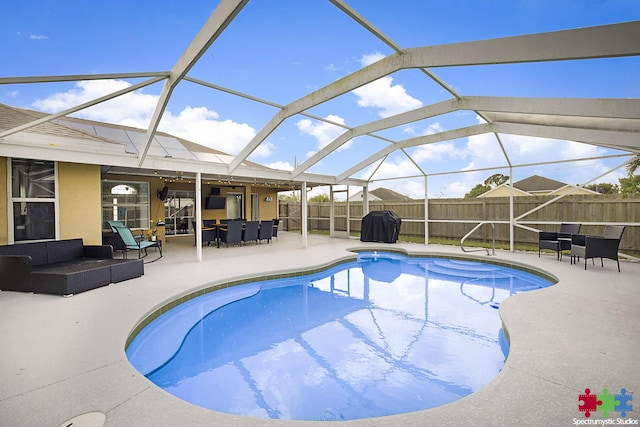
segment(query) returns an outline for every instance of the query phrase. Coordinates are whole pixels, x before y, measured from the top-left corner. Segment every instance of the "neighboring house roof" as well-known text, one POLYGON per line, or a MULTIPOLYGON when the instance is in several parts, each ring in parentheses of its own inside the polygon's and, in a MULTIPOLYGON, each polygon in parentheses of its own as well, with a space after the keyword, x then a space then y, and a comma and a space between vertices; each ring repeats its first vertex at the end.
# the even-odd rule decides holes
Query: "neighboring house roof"
MULTIPOLYGON (((390 201, 395 201, 399 200, 403 201, 412 200, 411 198, 405 195, 399 193, 387 188, 381 187, 369 191, 369 201, 375 201, 379 200, 390 201)), ((363 193, 364 192, 360 191, 349 198, 350 201, 363 201, 363 193)))
MULTIPOLYGON (((558 195, 569 192, 573 194, 601 194, 594 191, 572 185, 537 175, 532 176, 516 182, 513 185, 513 196, 520 196, 553 195, 558 195)), ((508 183, 504 183, 478 196, 479 198, 490 197, 508 197, 510 193, 510 188, 508 183)))
POLYGON ((548 193, 558 189, 567 185, 567 184, 562 182, 551 179, 537 175, 534 175, 514 183, 514 187, 523 191, 531 193, 548 193))

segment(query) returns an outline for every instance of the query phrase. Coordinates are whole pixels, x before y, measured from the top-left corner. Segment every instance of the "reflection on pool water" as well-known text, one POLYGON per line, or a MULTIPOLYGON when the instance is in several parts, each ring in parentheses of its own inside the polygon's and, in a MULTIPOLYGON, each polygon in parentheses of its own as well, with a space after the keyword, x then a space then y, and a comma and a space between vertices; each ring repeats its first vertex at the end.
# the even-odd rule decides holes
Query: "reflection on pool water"
POLYGON ((454 401, 478 390, 495 378, 504 364, 506 352, 497 307, 508 295, 549 286, 550 282, 536 275, 501 266, 453 259, 413 258, 387 253, 360 253, 357 261, 345 263, 316 274, 246 284, 210 293, 190 300, 156 318, 135 337, 126 352, 131 363, 159 387, 188 402, 222 412, 268 418, 303 420, 347 420, 381 416, 426 409, 454 401))

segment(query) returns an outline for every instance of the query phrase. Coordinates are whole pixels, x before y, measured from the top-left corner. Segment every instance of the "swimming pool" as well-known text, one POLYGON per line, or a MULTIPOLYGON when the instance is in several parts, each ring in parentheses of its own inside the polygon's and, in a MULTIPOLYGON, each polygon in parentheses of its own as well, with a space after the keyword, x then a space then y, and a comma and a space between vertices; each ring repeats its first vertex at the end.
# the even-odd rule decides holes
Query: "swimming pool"
POLYGON ((150 380, 168 392, 191 403, 222 412, 268 418, 303 420, 344 420, 374 417, 426 409, 454 401, 482 388, 501 371, 508 349, 502 333, 497 307, 507 297, 515 293, 548 287, 552 283, 537 275, 502 266, 457 259, 407 257, 398 253, 359 253, 357 259, 308 275, 247 283, 192 298, 159 316, 138 333, 127 348, 127 355, 131 363, 150 380))

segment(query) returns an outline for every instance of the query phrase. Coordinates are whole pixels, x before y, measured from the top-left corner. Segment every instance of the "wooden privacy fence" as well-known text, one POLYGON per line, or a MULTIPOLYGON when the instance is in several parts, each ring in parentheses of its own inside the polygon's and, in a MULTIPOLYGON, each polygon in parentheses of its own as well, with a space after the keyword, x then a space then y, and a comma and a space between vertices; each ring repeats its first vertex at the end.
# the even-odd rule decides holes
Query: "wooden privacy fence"
MULTIPOLYGON (((619 251, 633 255, 640 255, 640 194, 615 194, 609 195, 568 196, 535 211, 519 220, 521 224, 540 230, 557 231, 561 222, 582 222, 581 234, 602 235, 605 223, 619 223, 627 225, 619 251)), ((481 221, 496 221, 495 230, 495 241, 509 244, 509 198, 464 198, 460 199, 430 199, 428 205, 429 227, 429 238, 460 239, 481 221)), ((424 218, 425 209, 423 200, 407 201, 373 201, 369 203, 369 210, 392 210, 403 219, 400 236, 424 237, 424 218)), ((308 202, 308 230, 329 232, 330 202, 308 202)), ((301 230, 301 202, 279 201, 279 215, 281 219, 281 230, 301 230)), ((514 219, 551 200, 550 196, 514 197, 514 219)), ((363 210, 363 202, 349 202, 350 232, 359 233, 363 210)), ((347 202, 335 202, 334 218, 336 231, 347 231, 347 202)), ((537 246, 537 233, 515 226, 514 239, 515 244, 537 246)), ((470 239, 491 242, 491 226, 484 226, 473 234, 470 239)))

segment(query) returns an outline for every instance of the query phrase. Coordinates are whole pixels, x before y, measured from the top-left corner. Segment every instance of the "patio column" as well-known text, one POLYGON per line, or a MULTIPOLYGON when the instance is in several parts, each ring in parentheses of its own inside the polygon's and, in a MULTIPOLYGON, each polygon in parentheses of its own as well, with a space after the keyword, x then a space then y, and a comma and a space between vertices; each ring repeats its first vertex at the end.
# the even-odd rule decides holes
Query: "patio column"
POLYGON ((350 237, 350 207, 349 196, 350 198, 349 191, 349 185, 347 185, 346 188, 346 225, 347 239, 351 238, 350 237))
POLYGON ((514 235, 515 229, 514 213, 513 184, 514 180, 513 179, 513 169, 511 166, 509 174, 510 175, 509 196, 509 223, 510 245, 510 252, 514 252, 515 248, 514 245, 515 245, 514 241, 515 239, 514 235))
POLYGON ((307 181, 303 181, 301 189, 301 195, 300 199, 301 203, 301 211, 302 217, 301 222, 302 240, 303 248, 307 248, 308 246, 307 232, 308 226, 307 221, 308 223, 308 217, 307 194, 307 181))
POLYGON ((369 197, 368 186, 364 186, 362 192, 363 190, 363 217, 367 215, 369 212, 369 197))
POLYGON ((202 263, 202 216, 201 212, 202 206, 202 199, 201 172, 196 172, 195 189, 196 197, 195 204, 195 217, 196 227, 195 227, 197 255, 197 261, 202 263))
POLYGON ((334 184, 330 185, 330 205, 329 222, 330 220, 329 227, 329 231, 330 237, 334 237, 335 223, 335 210, 334 193, 334 189, 333 185, 334 184))
POLYGON ((424 233, 425 245, 429 245, 429 224, 428 201, 428 176, 425 175, 424 182, 424 220, 425 218, 424 227, 424 233))

